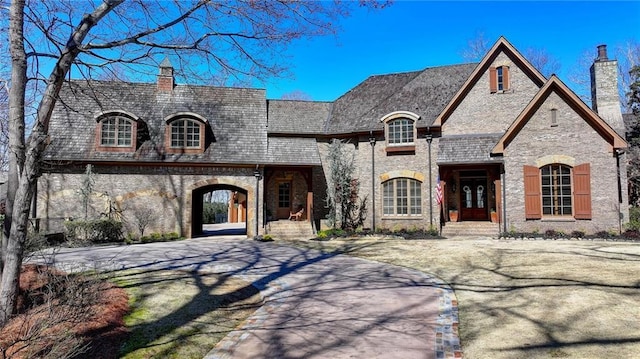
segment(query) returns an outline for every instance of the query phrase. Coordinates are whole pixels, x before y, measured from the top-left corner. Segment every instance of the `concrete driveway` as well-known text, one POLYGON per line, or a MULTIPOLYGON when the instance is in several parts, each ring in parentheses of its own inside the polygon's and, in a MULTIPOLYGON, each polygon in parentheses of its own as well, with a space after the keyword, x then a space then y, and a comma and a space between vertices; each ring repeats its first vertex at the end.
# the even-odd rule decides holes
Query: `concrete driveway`
POLYGON ((242 277, 261 291, 265 304, 250 317, 243 326, 231 333, 206 355, 207 359, 232 358, 450 358, 461 356, 457 331, 458 319, 456 302, 450 288, 435 278, 414 270, 360 259, 338 254, 327 254, 312 250, 296 248, 272 242, 263 243, 240 237, 208 237, 177 242, 83 248, 70 248, 58 250, 52 260, 58 267, 68 270, 79 270, 84 268, 111 269, 137 268, 142 269, 168 269, 210 272, 242 277))

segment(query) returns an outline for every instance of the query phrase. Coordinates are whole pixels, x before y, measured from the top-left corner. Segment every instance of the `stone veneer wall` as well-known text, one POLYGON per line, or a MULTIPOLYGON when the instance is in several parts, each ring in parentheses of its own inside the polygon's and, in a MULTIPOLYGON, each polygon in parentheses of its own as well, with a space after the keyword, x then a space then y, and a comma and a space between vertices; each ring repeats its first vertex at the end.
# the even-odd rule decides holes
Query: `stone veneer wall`
POLYGON ((569 233, 575 230, 591 233, 599 231, 617 231, 619 227, 618 212, 617 177, 616 160, 608 143, 599 135, 572 109, 553 92, 546 101, 536 112, 505 151, 505 182, 507 218, 506 217, 507 228, 522 232, 544 231, 551 228, 569 233), (536 161, 543 161, 544 156, 554 156, 559 160, 574 161, 574 165, 590 163, 591 171, 591 188, 592 220, 565 220, 549 218, 539 220, 526 220, 524 210, 523 165, 536 166, 536 161), (557 109, 557 127, 551 127, 550 112, 553 108, 557 109))
MULTIPOLYGON (((148 211, 153 212, 153 221, 144 233, 175 231, 187 237, 191 236, 192 191, 198 188, 219 184, 235 186, 248 192, 247 210, 247 236, 253 236, 255 229, 255 195, 256 181, 251 168, 177 167, 160 167, 94 166, 95 184, 91 198, 88 218, 96 218, 108 210, 109 200, 122 212, 127 232, 138 233, 136 213, 148 211)), ((43 231, 60 231, 60 221, 65 218, 85 219, 80 190, 85 177, 83 168, 64 168, 62 173, 43 174, 38 183, 37 217, 50 220, 41 224, 43 231)), ((263 211, 260 204, 259 212, 263 211)))
MULTIPOLYGON (((355 175, 360 181, 360 198, 367 198, 367 216, 364 224, 364 228, 371 228, 373 224, 373 209, 372 202, 375 198, 375 224, 377 228, 398 229, 428 229, 430 224, 430 213, 429 200, 433 200, 433 225, 438 227, 439 219, 439 211, 433 195, 438 171, 435 161, 437 157, 437 146, 438 140, 434 139, 431 146, 432 152, 432 188, 429 187, 428 144, 424 138, 418 138, 415 142, 415 154, 400 154, 388 155, 386 151, 386 142, 380 136, 374 148, 375 171, 374 176, 375 197, 372 193, 372 181, 371 162, 372 149, 367 136, 358 138, 351 138, 347 146, 351 152, 355 153, 355 175), (418 216, 383 216, 382 197, 382 183, 391 178, 412 178, 420 181, 422 190, 422 214, 418 216)), ((329 166, 327 162, 327 156, 329 144, 320 142, 318 146, 323 165, 323 171, 328 181, 329 175, 329 166)))
POLYGON ((485 72, 451 115, 442 126, 443 135, 476 134, 499 133, 505 132, 516 117, 530 101, 539 89, 505 54, 499 54, 491 65, 495 67, 505 65, 509 66, 509 89, 503 93, 490 93, 489 82, 489 69, 485 72))

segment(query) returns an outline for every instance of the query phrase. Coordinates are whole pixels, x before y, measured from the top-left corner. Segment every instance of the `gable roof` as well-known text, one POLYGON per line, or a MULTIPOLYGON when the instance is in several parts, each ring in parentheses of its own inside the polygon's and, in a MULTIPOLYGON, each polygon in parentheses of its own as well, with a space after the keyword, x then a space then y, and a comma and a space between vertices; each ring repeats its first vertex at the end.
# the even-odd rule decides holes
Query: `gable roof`
POLYGON ((546 78, 521 54, 502 36, 501 36, 483 58, 463 84, 459 88, 457 92, 436 119, 433 124, 435 126, 442 126, 453 112, 475 85, 500 53, 505 53, 539 88, 546 82, 546 78))
POLYGON ((60 97, 53 114, 49 132, 51 141, 44 154, 45 158, 54 158, 58 160, 88 160, 111 161, 212 163, 217 164, 248 164, 264 163, 267 151, 265 91, 258 89, 176 85, 170 93, 157 92, 156 83, 129 83, 106 81, 71 81, 64 84, 60 92, 60 97), (147 125, 150 138, 134 153, 95 151, 95 140, 98 115, 109 111, 128 112, 147 125), (212 142, 202 154, 171 154, 164 151, 165 143, 164 132, 168 116, 179 113, 192 113, 205 119, 213 134, 212 142))
POLYGON ((592 110, 554 74, 546 83, 538 92, 512 124, 491 151, 492 154, 501 154, 508 145, 515 137, 542 104, 549 95, 553 92, 559 96, 585 120, 589 124, 593 127, 595 131, 611 144, 614 149, 626 148, 628 143, 605 121, 601 118, 592 110))
POLYGON ((381 130, 385 127, 379 120, 384 116, 395 111, 410 111, 419 115, 422 120, 417 123, 417 127, 426 127, 431 125, 431 121, 439 114, 474 68, 476 64, 464 64, 429 68, 419 71, 382 75, 371 76, 335 101, 331 115, 325 128, 325 134, 338 134, 352 132, 367 132, 371 130, 381 130))

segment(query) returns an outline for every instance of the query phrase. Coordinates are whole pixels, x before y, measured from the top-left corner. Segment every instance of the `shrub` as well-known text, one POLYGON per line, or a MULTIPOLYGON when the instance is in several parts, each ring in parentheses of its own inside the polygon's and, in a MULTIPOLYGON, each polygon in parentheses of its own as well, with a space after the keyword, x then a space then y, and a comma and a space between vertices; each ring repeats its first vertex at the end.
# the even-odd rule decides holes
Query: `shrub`
POLYGON ((124 239, 122 232, 123 226, 122 222, 117 221, 113 219, 100 219, 96 220, 83 220, 65 221, 65 227, 68 238, 95 243, 99 243, 122 242, 124 239))
POLYGON ((163 242, 180 240, 185 239, 176 232, 169 232, 167 233, 153 233, 147 236, 144 236, 140 238, 141 243, 144 243, 163 242))
POLYGON ((584 238, 585 236, 585 232, 583 231, 576 230, 571 233, 571 237, 576 238, 584 238))
POLYGON ((640 239, 640 231, 638 230, 626 230, 623 234, 623 236, 624 238, 637 240, 640 239))
POLYGON ((318 231, 316 238, 321 239, 340 237, 346 236, 347 232, 341 229, 337 228, 331 228, 333 229, 329 229, 318 231))
POLYGON ((437 227, 432 225, 432 226, 429 227, 427 231, 427 234, 431 236, 439 236, 439 231, 437 227))

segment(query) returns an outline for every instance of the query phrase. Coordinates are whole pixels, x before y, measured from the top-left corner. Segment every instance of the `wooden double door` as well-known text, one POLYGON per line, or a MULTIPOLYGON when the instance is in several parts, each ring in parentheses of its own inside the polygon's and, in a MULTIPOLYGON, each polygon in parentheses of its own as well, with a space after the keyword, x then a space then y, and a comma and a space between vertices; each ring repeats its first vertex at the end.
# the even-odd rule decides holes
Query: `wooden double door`
POLYGON ((488 193, 488 185, 487 176, 482 177, 464 178, 460 177, 460 212, 461 220, 466 221, 484 221, 489 219, 488 200, 487 191, 488 193))

